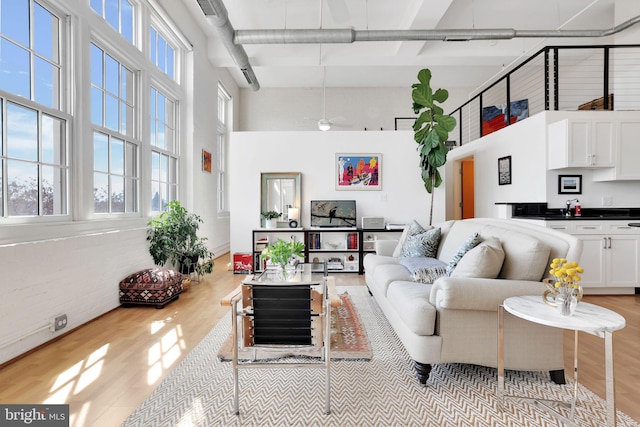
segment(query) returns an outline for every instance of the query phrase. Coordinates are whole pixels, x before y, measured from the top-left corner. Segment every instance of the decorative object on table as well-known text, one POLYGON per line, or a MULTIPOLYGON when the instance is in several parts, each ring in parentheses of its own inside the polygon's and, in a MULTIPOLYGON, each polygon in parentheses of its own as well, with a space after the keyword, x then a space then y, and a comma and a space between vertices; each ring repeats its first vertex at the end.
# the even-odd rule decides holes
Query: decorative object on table
POLYGON ((373 154, 336 154, 336 190, 381 190, 381 154, 375 153, 373 154))
POLYGON ((189 213, 178 201, 170 201, 162 213, 148 222, 147 239, 150 243, 149 251, 156 265, 163 266, 166 262, 170 262, 183 274, 188 275, 194 272, 200 276, 212 272, 214 264, 214 254, 206 245, 207 238, 197 236, 197 232, 202 221, 201 217, 193 213, 189 213))
POLYGON ((550 274, 554 277, 543 281, 547 289, 543 294, 543 298, 544 302, 557 308, 562 315, 569 316, 573 315, 578 302, 582 299, 583 294, 583 290, 579 283, 584 270, 577 262, 573 261, 569 262, 563 258, 555 258, 550 265, 550 274), (548 299, 550 295, 554 300, 548 299))
POLYGON ((298 228, 299 224, 299 208, 294 207, 290 207, 288 210, 288 214, 289 226, 291 228, 298 228))
POLYGON ((278 211, 272 210, 268 211, 265 211, 261 212, 261 216, 265 221, 265 228, 277 228, 277 220, 281 215, 278 211))
POLYGON ((456 126, 456 119, 449 115, 444 114, 444 110, 437 105, 445 102, 449 95, 447 90, 440 88, 434 91, 430 86, 431 74, 430 69, 421 69, 417 75, 419 82, 412 85, 413 112, 418 116, 413 125, 414 139, 418 145, 418 151, 420 158, 421 175, 425 188, 431 195, 429 225, 432 224, 433 217, 434 189, 440 186, 442 179, 438 169, 446 163, 446 158, 449 148, 446 144, 449 134, 456 126))
POLYGON ((511 184, 511 156, 506 156, 498 159, 498 185, 507 185, 511 184))
POLYGON ((558 194, 582 194, 582 175, 558 175, 558 194))
POLYGON ((212 157, 211 153, 203 149, 202 152, 202 170, 205 172, 211 173, 212 169, 212 157))
POLYGON ((269 259, 271 263, 278 266, 283 279, 286 280, 291 276, 292 270, 295 271, 295 262, 304 258, 304 250, 305 246, 302 242, 294 240, 286 241, 279 239, 278 241, 264 249, 260 255, 261 259, 269 259))

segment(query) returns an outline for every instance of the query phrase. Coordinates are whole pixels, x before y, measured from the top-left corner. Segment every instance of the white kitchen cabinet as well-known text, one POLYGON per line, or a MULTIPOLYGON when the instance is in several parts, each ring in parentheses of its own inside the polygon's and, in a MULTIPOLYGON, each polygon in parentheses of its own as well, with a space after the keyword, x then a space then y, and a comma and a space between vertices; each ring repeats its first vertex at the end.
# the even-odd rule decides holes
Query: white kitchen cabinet
POLYGON ((615 122, 616 130, 616 137, 617 153, 614 168, 610 169, 602 169, 595 171, 593 177, 594 181, 629 180, 640 180, 640 116, 634 113, 625 113, 615 122))
POLYGON ((637 236, 611 235, 579 235, 578 238, 583 241, 583 252, 579 263, 585 270, 580 284, 584 287, 635 287, 639 286, 640 277, 638 263, 640 240, 637 236))
POLYGON ((616 157, 615 130, 614 122, 606 119, 588 119, 565 119, 548 125, 548 169, 555 169, 581 167, 586 168, 610 168, 614 166, 616 157))
POLYGON ((629 221, 567 220, 569 221, 546 221, 546 227, 556 229, 574 235, 583 242, 583 251, 579 263, 586 270, 582 276, 581 284, 584 288, 619 289, 623 288, 630 289, 640 287, 640 229, 628 226, 629 221))

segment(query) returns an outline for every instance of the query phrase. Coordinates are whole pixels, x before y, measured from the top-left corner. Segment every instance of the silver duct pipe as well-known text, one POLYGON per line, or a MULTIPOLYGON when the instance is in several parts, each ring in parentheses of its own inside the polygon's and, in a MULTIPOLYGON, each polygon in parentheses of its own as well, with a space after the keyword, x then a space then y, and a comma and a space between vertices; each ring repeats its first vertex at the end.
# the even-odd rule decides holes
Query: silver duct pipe
POLYGON ((251 30, 237 30, 233 41, 237 44, 298 44, 321 43, 351 43, 359 41, 426 41, 430 40, 447 41, 494 40, 521 38, 594 38, 612 35, 620 32, 640 22, 640 15, 611 28, 602 30, 527 30, 503 29, 465 29, 443 30, 379 30, 375 31, 346 29, 251 30))
POLYGON ((221 0, 196 0, 203 12, 210 20, 216 29, 220 39, 237 65, 241 70, 252 90, 257 91, 260 87, 259 83, 251 65, 247 54, 242 45, 233 42, 235 30, 228 19, 228 13, 224 5, 221 0))

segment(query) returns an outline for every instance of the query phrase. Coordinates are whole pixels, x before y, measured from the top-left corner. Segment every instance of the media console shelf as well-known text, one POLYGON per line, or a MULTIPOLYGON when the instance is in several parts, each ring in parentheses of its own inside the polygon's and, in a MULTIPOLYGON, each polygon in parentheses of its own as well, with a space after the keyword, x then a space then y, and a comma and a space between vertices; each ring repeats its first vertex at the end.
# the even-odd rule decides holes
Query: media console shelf
POLYGON ((326 262, 329 273, 364 273, 363 259, 366 254, 375 251, 375 240, 382 239, 398 239, 403 230, 370 229, 340 228, 325 227, 327 228, 294 228, 256 229, 252 231, 253 262, 254 272, 260 272, 264 270, 264 260, 259 259, 263 249, 280 239, 285 241, 294 239, 303 242, 305 246, 305 262, 326 262))

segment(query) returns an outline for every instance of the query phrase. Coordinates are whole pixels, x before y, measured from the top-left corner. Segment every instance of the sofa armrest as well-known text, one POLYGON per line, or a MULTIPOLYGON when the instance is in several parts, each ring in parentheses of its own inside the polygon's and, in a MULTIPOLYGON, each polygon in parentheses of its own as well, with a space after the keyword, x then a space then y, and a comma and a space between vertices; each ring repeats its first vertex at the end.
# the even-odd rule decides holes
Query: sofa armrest
POLYGON ((393 253, 398 243, 398 240, 375 240, 375 250, 377 255, 392 256, 393 253))
POLYGON ((435 282, 432 287, 429 300, 437 309, 475 310, 486 311, 497 311, 498 307, 505 299, 513 296, 530 295, 540 295, 541 299, 545 288, 543 283, 535 281, 496 279, 442 277, 435 282))

